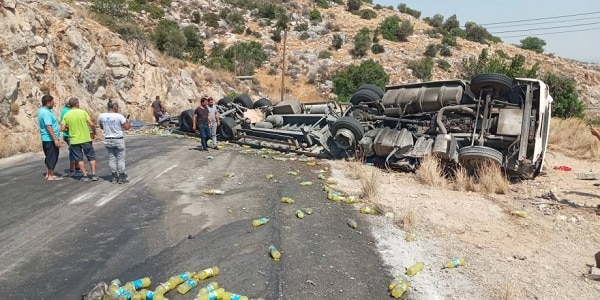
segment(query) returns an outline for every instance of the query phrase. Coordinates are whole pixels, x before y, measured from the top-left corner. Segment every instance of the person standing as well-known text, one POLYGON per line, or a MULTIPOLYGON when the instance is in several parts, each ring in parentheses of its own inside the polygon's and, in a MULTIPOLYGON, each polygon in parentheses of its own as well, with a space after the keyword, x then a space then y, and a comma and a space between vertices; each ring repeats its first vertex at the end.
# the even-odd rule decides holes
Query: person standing
MULTIPOLYGON (((81 175, 81 171, 74 157, 72 148, 70 145, 70 141, 68 131, 66 131, 61 134, 63 134, 63 138, 68 147, 69 155, 69 176, 73 177, 75 176, 79 176, 81 175)), ((61 123, 64 116, 70 109, 69 105, 68 100, 67 100, 61 112, 61 117, 60 115, 61 123)))
POLYGON ((54 170, 58 161, 60 142, 60 127, 56 118, 52 111, 54 104, 54 98, 50 95, 44 95, 41 100, 42 105, 38 111, 38 122, 42 144, 42 146, 45 157, 46 172, 45 177, 48 181, 62 180, 63 178, 55 175, 54 170))
POLYGON ((209 111, 207 107, 208 97, 202 97, 201 99, 200 106, 195 109, 193 118, 192 119, 193 123, 192 130, 196 130, 198 128, 201 141, 200 147, 202 151, 208 151, 207 140, 211 133, 210 129, 211 123, 209 116, 209 111))
POLYGON ((156 96, 155 101, 151 104, 153 111, 154 116, 157 123, 161 123, 167 119, 168 118, 168 114, 166 114, 166 110, 162 103, 160 99, 160 96, 156 96))
POLYGON ((212 97, 208 97, 208 106, 207 106, 209 114, 210 126, 212 140, 212 144, 214 149, 218 149, 217 146, 218 145, 217 140, 217 129, 220 125, 219 115, 217 109, 217 108, 214 104, 214 100, 212 97))
POLYGON ((109 101, 108 106, 108 112, 100 114, 99 121, 100 128, 104 130, 104 143, 108 152, 109 160, 109 165, 112 176, 111 182, 120 184, 129 182, 125 166, 125 157, 126 153, 124 137, 124 130, 129 130, 131 126, 130 120, 119 113, 119 108, 118 103, 109 101))
POLYGON ((87 112, 79 108, 79 100, 73 97, 69 101, 70 111, 66 113, 61 122, 61 130, 63 131, 68 130, 70 138, 71 147, 73 148, 74 157, 82 172, 82 176, 81 181, 89 181, 88 175, 84 163, 84 156, 87 158, 92 172, 91 177, 91 181, 97 181, 95 153, 93 146, 92 141, 96 136, 96 129, 93 121, 87 112))

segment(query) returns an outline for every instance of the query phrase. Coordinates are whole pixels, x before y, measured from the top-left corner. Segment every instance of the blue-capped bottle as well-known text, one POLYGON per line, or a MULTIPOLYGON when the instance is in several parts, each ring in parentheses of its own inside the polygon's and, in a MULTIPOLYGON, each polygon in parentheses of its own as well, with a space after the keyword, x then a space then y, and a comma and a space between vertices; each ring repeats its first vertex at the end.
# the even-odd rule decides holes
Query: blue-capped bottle
POLYGON ((184 282, 177 287, 177 291, 181 294, 183 295, 187 293, 191 290, 195 288, 198 284, 199 280, 195 278, 193 278, 184 282))

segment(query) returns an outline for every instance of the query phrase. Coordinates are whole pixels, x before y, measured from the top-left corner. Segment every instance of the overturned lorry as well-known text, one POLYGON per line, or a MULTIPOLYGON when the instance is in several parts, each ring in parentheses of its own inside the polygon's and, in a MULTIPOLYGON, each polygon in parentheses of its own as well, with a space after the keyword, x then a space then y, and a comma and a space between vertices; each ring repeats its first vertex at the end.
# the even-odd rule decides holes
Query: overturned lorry
POLYGON ((485 161, 499 163, 510 177, 533 178, 541 172, 545 155, 549 131, 552 98, 545 83, 536 79, 512 78, 499 74, 480 74, 468 81, 458 80, 435 81, 386 87, 385 92, 374 85, 367 84, 360 86, 351 98, 348 105, 331 102, 302 104, 294 100, 273 105, 264 98, 253 103, 246 95, 233 99, 224 98, 219 101, 219 110, 221 114, 220 138, 260 147, 265 147, 323 157, 336 158, 359 155, 377 164, 406 171, 413 171, 425 155, 436 155, 449 164, 460 164, 470 169, 485 161))

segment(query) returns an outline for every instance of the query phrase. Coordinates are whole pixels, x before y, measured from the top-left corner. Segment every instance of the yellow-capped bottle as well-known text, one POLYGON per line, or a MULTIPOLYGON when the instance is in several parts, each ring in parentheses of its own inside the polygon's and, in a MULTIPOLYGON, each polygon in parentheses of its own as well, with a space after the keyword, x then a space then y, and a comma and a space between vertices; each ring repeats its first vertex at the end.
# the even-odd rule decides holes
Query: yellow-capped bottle
POLYGON ((150 278, 146 277, 139 279, 128 282, 124 285, 124 288, 128 290, 132 291, 141 290, 139 289, 150 287, 151 283, 151 282, 150 278))
POLYGON ((248 300, 250 299, 246 296, 244 296, 228 292, 225 292, 222 299, 225 300, 248 300))
POLYGON ((444 268, 450 269, 457 268, 460 266, 464 266, 465 265, 465 261, 464 258, 460 257, 459 259, 458 257, 446 261, 444 264, 444 268))
POLYGON ((376 210, 373 208, 366 206, 365 206, 360 209, 360 211, 361 213, 366 214, 370 214, 374 215, 377 214, 376 210))
POLYGON ((282 197, 281 199, 281 203, 284 203, 291 204, 295 203, 294 199, 287 197, 282 197))
POLYGON ((218 289, 211 291, 207 293, 198 294, 197 298, 195 299, 200 300, 213 300, 222 299, 222 296, 225 292, 226 291, 222 288, 218 288, 218 289))
POLYGON ((313 161, 309 161, 308 163, 307 161, 307 166, 316 166, 317 164, 317 162, 313 161))
POLYGON ((413 232, 408 234, 407 234, 405 238, 406 243, 407 242, 411 242, 415 240, 417 236, 415 232, 413 232))
POLYGON ((218 275, 220 271, 218 267, 217 266, 213 266, 213 267, 205 269, 198 273, 195 277, 201 280, 202 280, 213 277, 218 275))
POLYGON ((314 211, 310 208, 305 208, 304 211, 306 214, 307 215, 311 215, 313 212, 314 211))
POLYGON ((212 282, 207 285, 199 290, 198 295, 199 296, 203 294, 207 294, 210 292, 217 290, 219 288, 217 282, 212 282))
POLYGON ((271 245, 269 248, 269 254, 273 259, 274 260, 279 260, 281 256, 281 254, 277 248, 275 246, 271 245))
POLYGON ((358 228, 356 227, 358 226, 356 221, 352 219, 348 219, 347 223, 348 225, 349 226, 354 229, 358 228))
POLYGON ((414 276, 420 272, 423 268, 424 267, 424 263, 422 262, 417 262, 412 266, 406 269, 406 274, 410 276, 414 276))
POLYGON ((343 194, 337 191, 332 191, 328 193, 328 199, 337 202, 342 201, 344 198, 343 194))
POLYGON ((300 185, 303 186, 311 186, 313 185, 312 181, 303 181, 305 182, 300 182, 300 185))
POLYGON ((337 185, 338 183, 337 181, 332 179, 328 179, 327 181, 326 179, 326 184, 331 185, 337 185))
POLYGON ((266 218, 258 218, 260 219, 253 220, 252 225, 255 227, 257 227, 265 224, 269 222, 270 219, 266 218))
POLYGON ((408 278, 404 277, 406 276, 402 276, 395 279, 390 283, 389 288, 391 291, 391 295, 395 298, 399 298, 403 296, 409 288, 409 283, 408 278))
POLYGON ((177 287, 177 292, 183 295, 187 293, 198 285, 199 279, 193 278, 191 278, 181 284, 177 287))
POLYGON ((296 218, 303 219, 304 217, 304 212, 303 214, 302 210, 296 210, 295 215, 298 217, 296 218))

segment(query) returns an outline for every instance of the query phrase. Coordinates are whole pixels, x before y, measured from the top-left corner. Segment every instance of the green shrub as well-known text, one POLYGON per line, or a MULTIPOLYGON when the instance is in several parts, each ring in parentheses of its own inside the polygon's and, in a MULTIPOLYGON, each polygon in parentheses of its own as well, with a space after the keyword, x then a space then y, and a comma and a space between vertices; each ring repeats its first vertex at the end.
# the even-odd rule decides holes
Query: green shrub
POLYGON ((360 8, 362 4, 362 1, 360 0, 347 0, 347 10, 352 12, 354 11, 358 11, 360 8))
POLYGON ((385 18, 380 25, 380 30, 382 37, 388 40, 393 41, 406 41, 408 36, 412 35, 414 28, 411 22, 407 20, 400 20, 399 16, 394 16, 389 17, 385 18))
POLYGON ((279 43, 280 43, 282 39, 281 34, 281 30, 277 28, 274 28, 271 32, 271 39, 276 42, 279 43))
POLYGON ((426 48, 424 54, 426 57, 430 57, 432 58, 436 56, 438 52, 439 48, 440 47, 436 44, 429 44, 426 48))
POLYGON ((460 28, 453 28, 447 33, 452 36, 465 38, 466 36, 466 31, 460 28))
POLYGON ((343 0, 332 0, 333 2, 339 5, 344 5, 345 3, 345 1, 343 0))
POLYGON ((153 5, 147 5, 145 8, 148 13, 152 19, 157 19, 155 20, 161 19, 164 15, 165 12, 164 11, 161 7, 153 5))
POLYGON ((373 45, 372 43, 371 49, 372 53, 377 54, 384 53, 385 51, 385 50, 384 46, 378 43, 374 43, 373 45))
POLYGON ((370 9, 363 9, 359 11, 359 14, 362 19, 364 19, 368 20, 373 19, 377 17, 377 13, 374 11, 370 9))
POLYGON ((327 0, 315 0, 316 5, 321 8, 325 9, 329 8, 329 5, 327 0))
POLYGON ((453 36, 448 34, 443 36, 441 44, 445 46, 449 46, 452 47, 457 45, 457 41, 455 36, 453 36))
POLYGON ((296 25, 295 30, 299 32, 307 31, 309 27, 307 23, 298 23, 300 24, 296 25))
POLYGON ((366 55, 368 50, 369 49, 371 44, 370 31, 368 28, 364 27, 355 35, 354 40, 354 46, 351 52, 351 54, 357 57, 362 57, 366 55))
POLYGON ((91 5, 90 9, 94 14, 102 16, 107 16, 113 19, 118 21, 120 20, 124 20, 129 18, 129 13, 127 10, 124 2, 119 0, 94 0, 91 5))
POLYGON ((239 25, 241 26, 235 26, 231 32, 234 34, 244 34, 246 29, 247 28, 243 25, 239 25))
MULTIPOLYGON (((287 14, 286 13, 286 9, 278 5, 271 3, 265 2, 260 4, 259 4, 257 8, 257 16, 260 18, 264 18, 272 20, 279 18, 279 16, 287 14)), ((247 1, 250 2, 252 1, 247 1)))
POLYGON ((439 60, 437 60, 437 64, 440 68, 441 69, 445 71, 449 70, 452 66, 451 65, 447 60, 441 59, 439 60))
POLYGON ((337 72, 330 78, 334 84, 334 93, 338 95, 338 98, 342 101, 348 101, 351 96, 362 83, 375 84, 383 89, 389 80, 389 77, 382 66, 377 62, 371 59, 362 62, 359 66, 353 64, 337 72))
POLYGON ((338 50, 341 48, 344 43, 344 40, 341 35, 336 33, 332 37, 332 45, 333 49, 338 50))
POLYGON ((489 42, 502 42, 499 38, 492 35, 483 27, 473 22, 467 22, 465 25, 465 39, 483 44, 487 44, 489 42))
POLYGON ((152 36, 157 49, 171 56, 178 58, 183 58, 183 53, 187 43, 186 37, 183 32, 175 21, 167 20, 161 20, 154 30, 154 32, 152 36))
POLYGON ((243 15, 239 12, 238 11, 235 11, 228 13, 223 19, 230 25, 234 27, 240 26, 244 26, 245 24, 245 19, 243 15))
POLYGON ((379 33, 379 28, 375 28, 373 32, 373 35, 372 42, 376 44, 379 43, 379 37, 380 31, 379 33))
POLYGON ((209 12, 204 14, 202 19, 206 26, 214 28, 218 28, 219 26, 218 22, 220 19, 219 15, 216 14, 211 12, 209 12))
POLYGON ((321 22, 322 20, 322 16, 319 10, 318 9, 314 9, 309 12, 309 20, 312 22, 321 22))
POLYGON ((585 105, 579 97, 574 79, 563 75, 551 72, 549 72, 544 75, 542 79, 548 86, 549 92, 553 99, 552 106, 552 115, 561 118, 568 118, 575 117, 582 118, 584 114, 585 105))
POLYGON ((139 12, 144 9, 144 4, 140 1, 135 1, 135 0, 128 3, 128 9, 131 11, 139 12))
POLYGON ((448 17, 444 23, 443 22, 442 27, 445 31, 450 33, 453 29, 460 29, 460 23, 458 20, 456 15, 451 15, 453 16, 448 17))
POLYGON ((421 14, 421 12, 417 10, 415 10, 409 7, 404 3, 400 3, 398 6, 398 10, 402 13, 410 15, 418 19, 420 18, 421 14))
POLYGON ((169 0, 160 0, 160 3, 162 6, 169 7, 167 8, 171 7, 171 2, 173 1, 169 0))
POLYGON ((199 24, 200 24, 201 18, 201 16, 199 12, 200 11, 194 10, 192 13, 191 19, 192 23, 199 24))
POLYGON ((299 37, 300 40, 306 40, 311 37, 310 36, 306 31, 304 32, 302 32, 299 37))
POLYGON ((146 33, 136 24, 132 22, 122 22, 117 25, 117 27, 113 30, 120 35, 122 39, 127 41, 131 41, 135 40, 144 44, 146 43, 147 39, 146 33))
POLYGON ((320 59, 327 59, 332 57, 330 56, 332 56, 330 52, 325 50, 323 50, 319 52, 318 57, 320 59))
POLYGON ((184 58, 191 61, 196 62, 203 61, 205 57, 205 52, 204 45, 199 36, 194 26, 188 26, 183 29, 183 33, 186 39, 186 42, 184 58))
POLYGON ((444 16, 440 14, 435 14, 433 17, 429 18, 424 18, 423 20, 428 24, 433 27, 437 28, 442 27, 442 26, 444 22, 444 16))
POLYGON ((444 45, 442 45, 439 50, 439 52, 441 56, 448 57, 452 56, 452 52, 448 46, 444 45))
POLYGON ((376 4, 374 7, 375 10, 380 10, 384 8, 381 4, 376 4))
POLYGON ((520 48, 533 51, 537 53, 543 53, 544 51, 544 46, 546 46, 546 41, 537 37, 533 37, 529 36, 531 37, 527 37, 524 39, 520 40, 520 48))
POLYGON ((505 55, 493 54, 489 54, 487 49, 483 49, 479 57, 464 58, 462 62, 463 72, 462 78, 469 79, 476 75, 484 73, 499 73, 504 74, 512 78, 518 77, 525 78, 536 78, 539 68, 538 62, 528 68, 525 65, 525 57, 522 55, 516 55, 511 58, 505 55))
POLYGON ((213 55, 215 48, 211 54, 211 58, 213 66, 227 70, 232 71, 234 70, 234 65, 233 61, 234 56, 238 62, 241 62, 237 69, 238 75, 253 75, 255 68, 260 67, 265 60, 267 60, 268 56, 264 50, 261 43, 252 41, 250 42, 238 42, 230 47, 222 51, 222 56, 220 58, 218 51, 213 55), (218 59, 222 58, 222 60, 218 59))
POLYGON ((410 60, 407 65, 408 68, 413 70, 413 73, 415 76, 424 80, 430 80, 433 71, 434 63, 433 59, 429 57, 425 57, 425 58, 418 60, 410 60))

